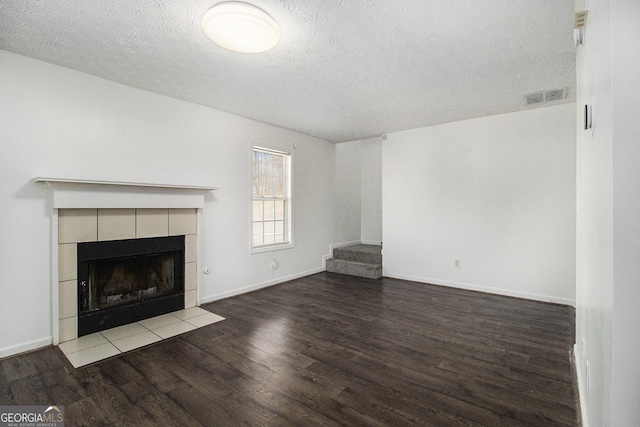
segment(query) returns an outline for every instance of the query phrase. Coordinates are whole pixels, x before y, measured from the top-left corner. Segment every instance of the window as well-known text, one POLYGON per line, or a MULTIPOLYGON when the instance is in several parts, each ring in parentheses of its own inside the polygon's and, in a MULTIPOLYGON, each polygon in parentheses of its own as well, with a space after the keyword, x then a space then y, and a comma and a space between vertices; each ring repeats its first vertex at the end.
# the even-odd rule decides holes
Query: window
POLYGON ((252 245, 252 250, 267 249, 272 249, 277 246, 291 245, 292 241, 291 224, 291 154, 258 147, 253 147, 252 162, 252 245))

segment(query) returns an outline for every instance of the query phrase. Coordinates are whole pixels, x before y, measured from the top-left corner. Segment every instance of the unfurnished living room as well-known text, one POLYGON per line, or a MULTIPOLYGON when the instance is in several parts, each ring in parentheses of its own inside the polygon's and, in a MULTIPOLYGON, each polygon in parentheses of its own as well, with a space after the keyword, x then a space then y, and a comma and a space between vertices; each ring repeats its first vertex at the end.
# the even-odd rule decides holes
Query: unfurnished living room
POLYGON ((640 419, 640 309, 640 128, 640 2, 633 0, 254 0, 240 1, 92 0, 1 0, 0 13, 0 425, 267 426, 636 426, 640 419))

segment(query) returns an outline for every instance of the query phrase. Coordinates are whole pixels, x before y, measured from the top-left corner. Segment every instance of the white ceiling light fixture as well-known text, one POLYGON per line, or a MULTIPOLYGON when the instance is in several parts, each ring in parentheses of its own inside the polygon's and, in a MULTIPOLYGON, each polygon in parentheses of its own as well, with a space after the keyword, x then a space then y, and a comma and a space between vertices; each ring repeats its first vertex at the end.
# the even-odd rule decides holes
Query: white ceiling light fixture
POLYGON ((268 51, 277 45, 280 39, 280 30, 274 19, 260 8, 244 2, 223 2, 215 5, 204 14, 202 27, 204 32, 210 40, 222 47, 229 50, 242 53, 258 53, 268 51))

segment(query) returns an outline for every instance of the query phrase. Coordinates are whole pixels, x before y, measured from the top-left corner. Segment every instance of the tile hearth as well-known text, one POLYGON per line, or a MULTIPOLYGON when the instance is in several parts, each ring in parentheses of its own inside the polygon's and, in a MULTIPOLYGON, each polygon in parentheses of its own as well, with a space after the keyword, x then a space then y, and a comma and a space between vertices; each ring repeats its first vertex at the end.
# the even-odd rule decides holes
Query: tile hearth
POLYGON ((122 326, 88 335, 59 344, 60 349, 72 365, 77 368, 109 358, 192 330, 224 320, 225 318, 198 307, 193 307, 122 326))

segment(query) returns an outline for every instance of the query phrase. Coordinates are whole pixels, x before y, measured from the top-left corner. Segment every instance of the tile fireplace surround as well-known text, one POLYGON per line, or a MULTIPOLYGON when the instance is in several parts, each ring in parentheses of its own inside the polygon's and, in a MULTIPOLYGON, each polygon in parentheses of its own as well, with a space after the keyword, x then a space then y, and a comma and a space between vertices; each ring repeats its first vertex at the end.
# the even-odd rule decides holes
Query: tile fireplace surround
POLYGON ((201 211, 204 207, 205 194, 218 188, 211 187, 138 183, 110 181, 98 181, 52 178, 34 178, 34 182, 48 185, 51 191, 52 222, 52 257, 53 265, 51 278, 52 294, 52 340, 55 345, 78 338, 77 267, 77 243, 181 235, 185 235, 185 309, 197 306, 200 298, 198 284, 201 280, 198 265, 201 211))
POLYGON ((58 214, 58 301, 59 343, 78 338, 77 265, 76 251, 77 243, 85 242, 185 235, 185 286, 184 309, 195 307, 197 303, 196 289, 197 283, 197 209, 117 209, 107 208, 105 209, 59 209, 58 214))

